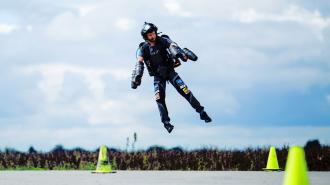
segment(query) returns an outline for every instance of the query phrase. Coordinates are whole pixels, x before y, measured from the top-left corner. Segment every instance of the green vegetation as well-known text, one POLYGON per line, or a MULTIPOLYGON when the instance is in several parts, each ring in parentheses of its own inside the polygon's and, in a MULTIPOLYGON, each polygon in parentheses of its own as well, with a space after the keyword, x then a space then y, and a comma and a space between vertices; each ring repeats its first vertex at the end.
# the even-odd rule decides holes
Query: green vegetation
MULTIPOLYGON (((262 170, 266 165, 269 148, 249 148, 242 150, 197 149, 199 150, 186 151, 178 147, 167 149, 157 146, 153 146, 146 150, 130 152, 117 150, 112 148, 108 149, 109 160, 114 170, 238 170, 249 171, 262 170)), ((98 150, 94 151, 89 151, 79 148, 70 150, 64 149, 60 144, 52 150, 48 152, 38 152, 32 147, 26 152, 20 152, 13 149, 6 148, 4 151, 0 151, 0 170, 95 170, 98 156, 98 150)), ((330 171, 330 146, 322 145, 316 140, 307 142, 305 146, 306 157, 309 170, 316 171, 330 171)), ((277 155, 279 164, 282 169, 285 165, 288 151, 288 145, 281 148, 277 148, 277 155)))

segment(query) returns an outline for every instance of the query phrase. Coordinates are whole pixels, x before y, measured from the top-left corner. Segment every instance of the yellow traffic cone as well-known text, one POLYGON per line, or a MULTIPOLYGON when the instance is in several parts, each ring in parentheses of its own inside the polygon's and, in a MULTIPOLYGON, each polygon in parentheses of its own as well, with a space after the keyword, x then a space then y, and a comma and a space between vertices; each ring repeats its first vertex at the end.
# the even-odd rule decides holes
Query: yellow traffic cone
POLYGON ((271 146, 270 149, 268 157, 267 165, 265 169, 264 167, 263 170, 268 171, 280 171, 281 169, 279 168, 276 152, 275 147, 271 146))
POLYGON ((294 146, 290 148, 286 164, 285 170, 284 181, 283 185, 309 185, 309 180, 307 172, 307 166, 305 158, 305 154, 303 148, 298 146, 294 146))
POLYGON ((115 173, 115 171, 113 171, 108 159, 107 151, 107 147, 104 145, 103 144, 100 148, 99 153, 97 167, 96 166, 96 171, 92 172, 93 173, 115 173))

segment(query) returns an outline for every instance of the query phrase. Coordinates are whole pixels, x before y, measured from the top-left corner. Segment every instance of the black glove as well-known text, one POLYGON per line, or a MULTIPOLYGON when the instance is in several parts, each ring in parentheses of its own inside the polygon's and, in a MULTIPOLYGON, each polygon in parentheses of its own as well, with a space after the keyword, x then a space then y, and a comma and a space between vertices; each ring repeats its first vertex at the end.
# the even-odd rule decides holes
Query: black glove
POLYGON ((132 80, 131 84, 131 88, 134 89, 135 89, 139 86, 134 82, 132 80))
POLYGON ((132 72, 131 88, 135 89, 141 84, 142 74, 143 76, 144 65, 143 63, 138 61, 135 66, 135 68, 132 72))
POLYGON ((132 89, 136 89, 140 84, 141 86, 141 80, 142 76, 138 75, 139 76, 136 76, 134 80, 132 79, 131 83, 131 87, 132 89))
POLYGON ((169 48, 169 52, 171 53, 172 57, 174 57, 176 59, 180 58, 182 61, 186 62, 188 58, 185 53, 179 46, 175 45, 171 45, 169 48))
POLYGON ((198 58, 197 55, 187 48, 184 48, 183 51, 187 57, 189 59, 193 61, 197 61, 198 58))

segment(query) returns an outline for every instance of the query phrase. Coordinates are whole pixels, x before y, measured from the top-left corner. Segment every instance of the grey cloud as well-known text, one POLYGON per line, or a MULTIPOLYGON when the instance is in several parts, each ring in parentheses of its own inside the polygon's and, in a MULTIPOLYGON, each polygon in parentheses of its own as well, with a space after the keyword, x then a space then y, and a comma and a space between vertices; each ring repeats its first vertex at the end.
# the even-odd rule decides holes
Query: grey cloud
MULTIPOLYGON (((226 0, 220 1, 176 1, 189 16, 169 11, 165 5, 166 1, 69 1, 64 0, 48 2, 37 0, 30 1, 2 1, 0 5, 2 13, 8 21, 20 25, 20 29, 7 36, 0 35, 0 61, 2 70, 0 82, 1 90, 1 102, 6 102, 0 106, 1 114, 12 121, 19 122, 29 116, 27 125, 34 127, 33 123, 43 125, 47 134, 52 127, 65 130, 71 127, 84 127, 77 131, 82 137, 90 125, 88 121, 89 116, 99 116, 102 123, 92 126, 109 129, 122 130, 125 134, 142 125, 159 134, 162 128, 153 95, 152 78, 149 78, 146 71, 141 85, 135 92, 129 88, 130 72, 135 62, 135 53, 138 43, 142 41, 139 31, 143 21, 151 21, 158 25, 160 30, 167 34, 181 46, 190 48, 199 55, 199 61, 195 63, 184 63, 178 70, 181 76, 208 111, 222 122, 240 114, 242 110, 250 105, 243 105, 242 97, 245 92, 252 94, 261 90, 271 88, 280 93, 293 92, 297 93, 312 89, 316 86, 329 86, 329 36, 329 26, 322 31, 323 40, 319 38, 311 28, 293 21, 258 21, 248 24, 240 22, 237 18, 240 12, 252 9, 263 14, 279 15, 288 5, 293 4, 312 13, 316 8, 321 14, 322 18, 329 19, 326 12, 329 8, 322 7, 299 1, 267 1, 256 0, 247 2, 226 0), (93 93, 88 88, 88 84, 83 76, 71 73, 65 75, 58 100, 52 103, 46 102, 38 84, 44 79, 40 72, 29 75, 7 72, 13 69, 42 65, 51 67, 58 63, 85 69, 89 68, 121 70, 128 77, 119 81, 110 75, 104 75, 102 79, 104 84, 104 95, 101 100, 93 99, 93 93), (115 114, 122 116, 129 115, 127 120, 135 118, 133 123, 118 125, 110 123, 115 114), (119 29, 118 20, 130 20, 128 29, 119 29), (122 103, 115 109, 110 106, 113 99, 122 103), (90 102, 91 109, 81 109, 82 104, 87 107, 90 102), (31 31, 26 30, 28 25, 33 26, 31 31), (103 110, 97 108, 105 106, 103 110)), ((192 124, 199 123, 198 116, 169 84, 168 101, 171 115, 178 124, 188 122, 192 124)), ((147 140, 155 136, 146 135, 145 146, 149 145, 147 140)), ((67 130, 59 132, 70 138, 67 130)), ((95 129, 94 134, 99 133, 100 129, 95 129)), ((173 140, 163 144, 174 144, 173 140)), ((248 124, 243 119, 239 122, 248 124)), ((84 140, 85 145, 91 144, 84 140)), ((117 137, 117 144, 121 142, 117 137)))

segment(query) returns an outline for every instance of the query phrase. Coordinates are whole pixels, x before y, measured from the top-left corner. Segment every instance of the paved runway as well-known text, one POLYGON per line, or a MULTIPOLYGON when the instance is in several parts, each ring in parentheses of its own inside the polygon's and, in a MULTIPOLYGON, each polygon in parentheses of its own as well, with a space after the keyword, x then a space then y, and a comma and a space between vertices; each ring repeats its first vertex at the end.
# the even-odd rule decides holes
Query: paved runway
MULTIPOLYGON (((0 171, 0 185, 134 185, 206 185, 208 184, 213 185, 217 184, 226 185, 282 185, 284 172, 253 172, 231 171, 117 171, 117 173, 111 174, 93 174, 89 171, 0 171)), ((330 179, 330 172, 309 172, 309 174, 311 185, 329 185, 330 179)))

